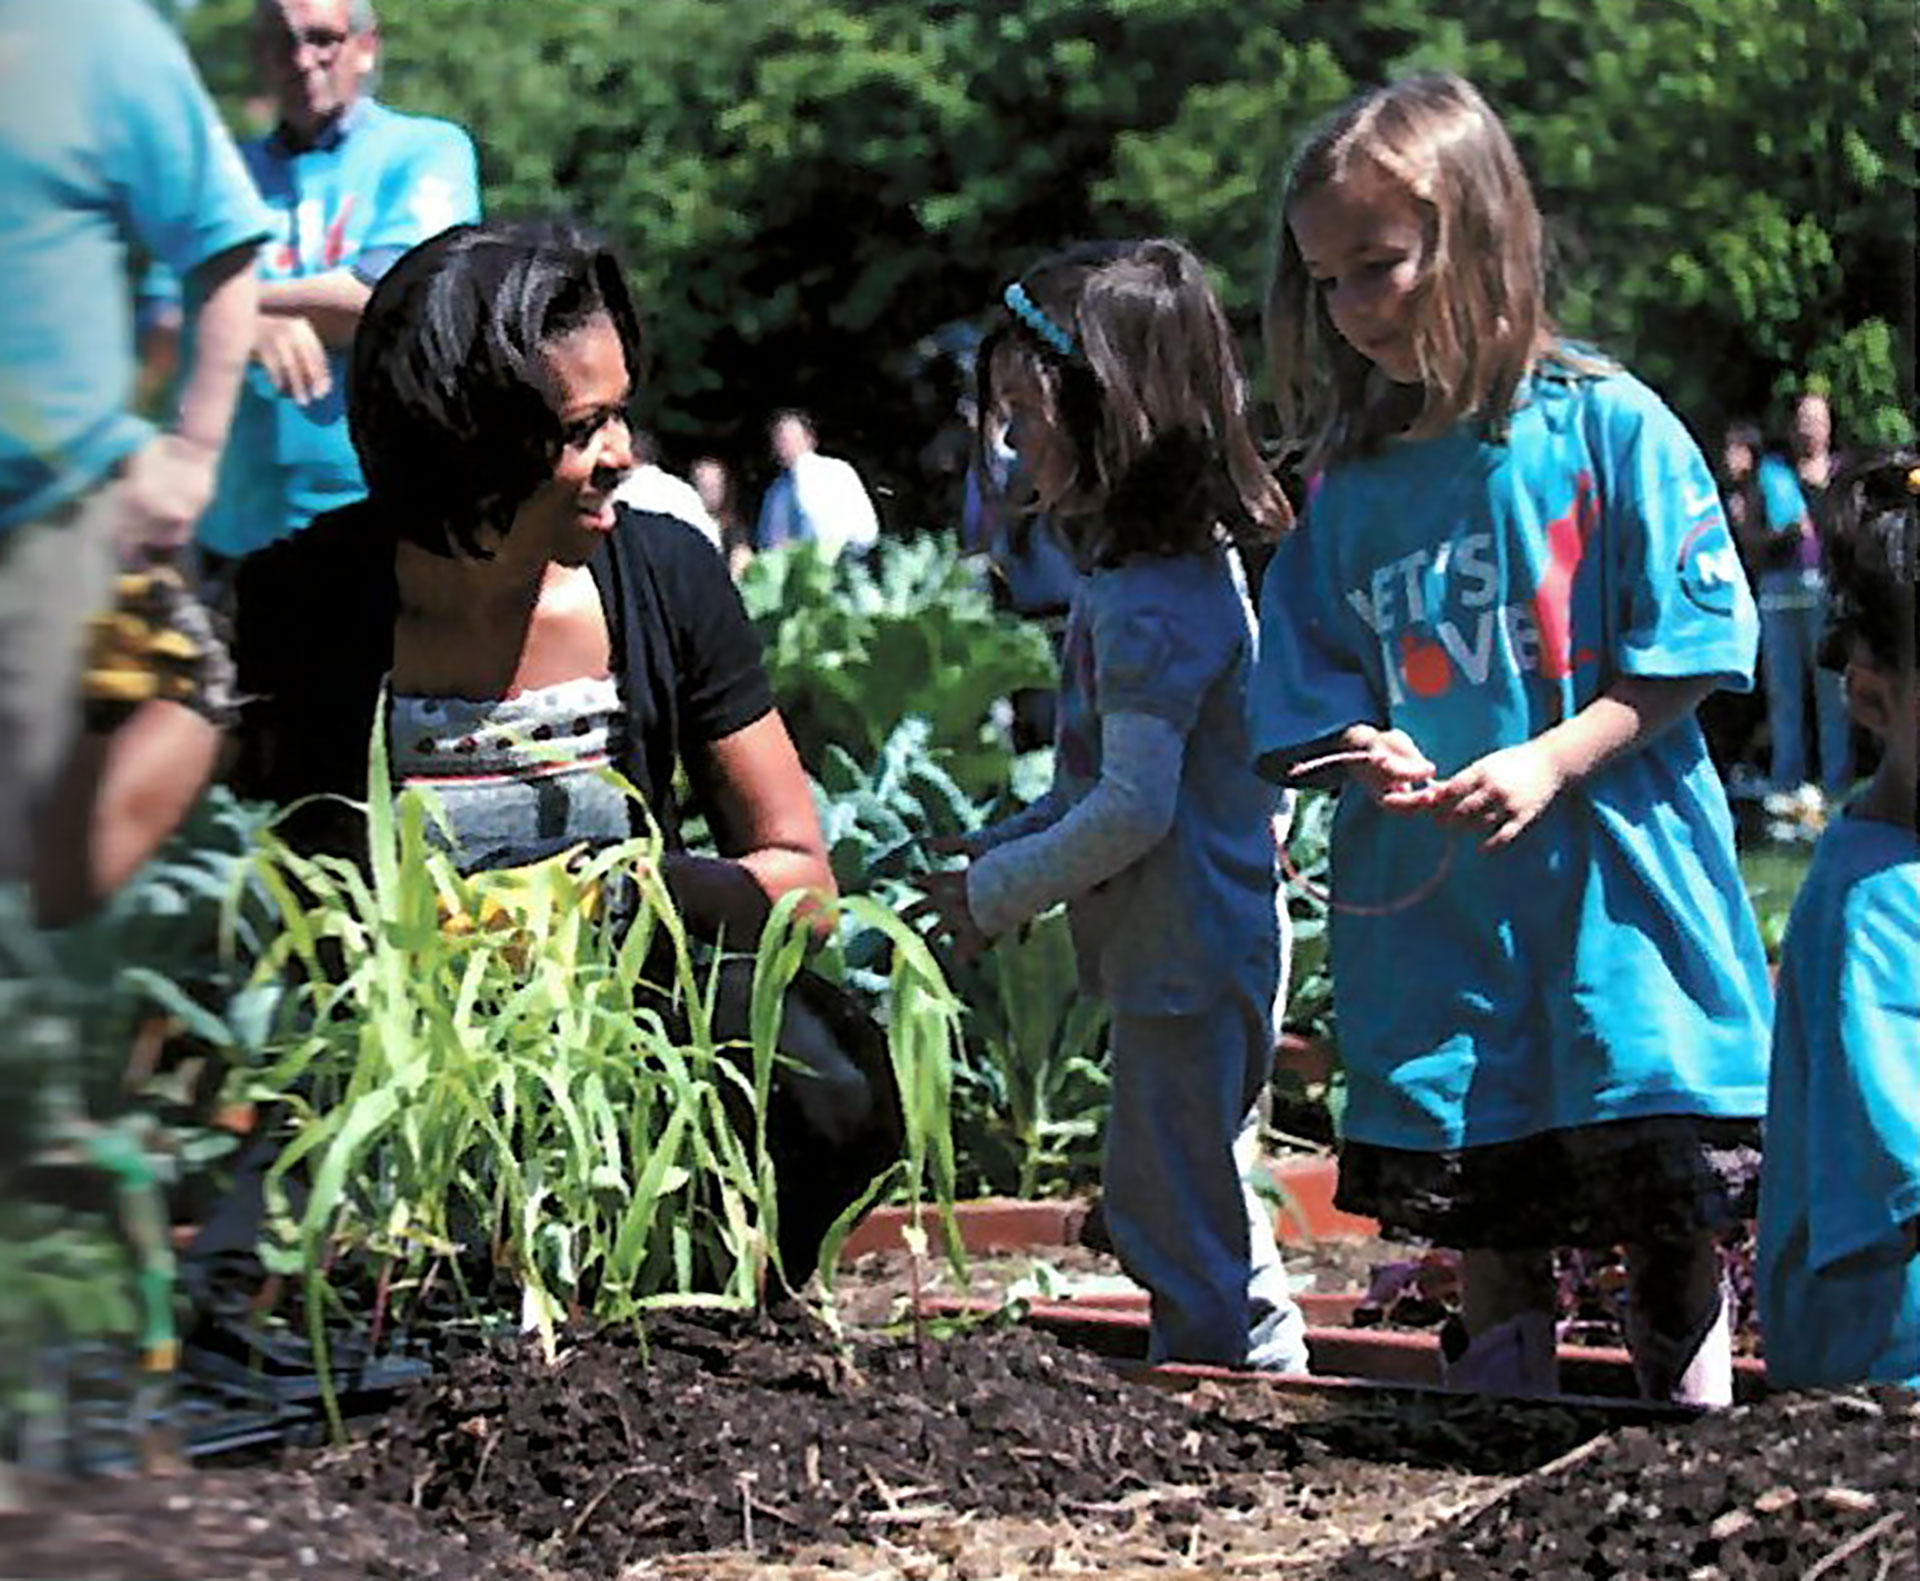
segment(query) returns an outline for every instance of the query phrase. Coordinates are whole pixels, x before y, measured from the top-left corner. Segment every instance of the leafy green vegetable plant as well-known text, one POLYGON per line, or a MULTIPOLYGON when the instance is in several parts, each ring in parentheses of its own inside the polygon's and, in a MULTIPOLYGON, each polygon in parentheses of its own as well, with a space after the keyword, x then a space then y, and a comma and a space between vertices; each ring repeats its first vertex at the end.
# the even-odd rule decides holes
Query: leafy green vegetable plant
POLYGON ((943 752, 945 772, 972 797, 997 791, 1008 776, 1009 750, 1001 717, 1014 690, 1053 684, 1056 663, 1042 630, 998 610, 950 535, 932 535, 911 541, 883 540, 866 561, 849 555, 828 563, 811 544, 793 544, 756 557, 741 581, 741 594, 764 639, 766 671, 804 762, 815 775, 824 772, 830 747, 837 746, 859 763, 873 762, 899 722, 912 715, 926 720, 929 747, 943 752))
MULTIPOLYGON (((953 1118, 963 1194, 1058 1195, 1091 1183, 1098 1173, 1098 1153, 1107 1100, 1104 1007, 1080 992, 1064 911, 1055 910, 999 942, 981 959, 952 973, 954 987, 965 1007, 961 1056, 954 1069, 953 1118)), ((865 894, 892 916, 918 893, 917 879, 939 860, 928 853, 933 839, 976 831, 989 820, 990 804, 970 798, 951 771, 952 754, 936 746, 928 722, 912 716, 895 726, 867 770, 840 748, 829 747, 818 787, 823 825, 842 892, 865 894)), ((893 956, 895 936, 872 925, 851 913, 839 937, 849 983, 877 985, 893 956)))
POLYGON ((1338 795, 1310 789, 1299 794, 1286 846, 1287 870, 1283 877, 1283 892, 1293 932, 1284 1022, 1288 1029, 1314 1038, 1332 1038, 1334 1029, 1333 990, 1328 948, 1327 907, 1313 892, 1325 892, 1330 883, 1332 830, 1338 795))

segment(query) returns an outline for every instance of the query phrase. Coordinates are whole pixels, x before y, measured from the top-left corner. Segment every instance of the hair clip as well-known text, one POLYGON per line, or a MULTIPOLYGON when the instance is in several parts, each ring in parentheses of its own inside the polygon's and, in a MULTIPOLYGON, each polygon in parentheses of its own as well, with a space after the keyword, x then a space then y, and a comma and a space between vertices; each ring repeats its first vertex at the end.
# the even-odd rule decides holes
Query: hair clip
POLYGON ((1022 285, 1017 281, 1006 286, 1002 299, 1016 317, 1062 357, 1070 358, 1075 355, 1075 343, 1072 335, 1034 303, 1022 285))

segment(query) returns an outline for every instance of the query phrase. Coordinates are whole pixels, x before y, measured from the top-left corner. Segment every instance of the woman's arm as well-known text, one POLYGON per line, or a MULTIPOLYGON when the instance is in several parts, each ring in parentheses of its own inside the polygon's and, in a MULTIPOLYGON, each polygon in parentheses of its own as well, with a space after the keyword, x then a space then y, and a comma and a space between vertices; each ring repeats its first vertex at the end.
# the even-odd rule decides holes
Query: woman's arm
POLYGON ((837 894, 809 784, 779 712, 770 711, 741 729, 689 752, 688 769, 709 819, 720 855, 670 852, 663 861, 663 873, 677 906, 697 933, 725 936, 735 948, 752 948, 775 903, 793 889, 813 890, 819 901, 805 903, 813 933, 823 938, 832 927, 832 903, 837 894))

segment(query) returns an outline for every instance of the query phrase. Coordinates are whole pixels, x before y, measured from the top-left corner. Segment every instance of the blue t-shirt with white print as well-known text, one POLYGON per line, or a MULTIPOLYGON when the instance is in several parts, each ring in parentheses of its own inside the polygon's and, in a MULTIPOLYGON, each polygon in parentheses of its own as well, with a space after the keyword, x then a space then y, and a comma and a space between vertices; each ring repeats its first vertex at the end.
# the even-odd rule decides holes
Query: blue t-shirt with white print
MULTIPOLYGON (((454 225, 479 219, 480 205, 475 149, 465 130, 445 120, 399 113, 362 98, 312 147, 294 151, 279 132, 245 142, 240 151, 273 216, 274 232, 260 259, 262 280, 301 279, 346 267, 371 284, 402 252, 454 225)), ((199 526, 199 541, 223 555, 241 556, 303 528, 314 516, 364 497, 365 485, 347 423, 347 348, 333 347, 327 352, 332 378, 330 393, 304 406, 279 394, 258 362, 248 368, 214 500, 199 526)))
MULTIPOLYGON (((1350 1138, 1426 1152, 1503 1142, 1561 1127, 1651 1115, 1757 1117, 1763 1109, 1770 997, 1761 942, 1736 865, 1730 811, 1698 726, 1690 717, 1561 793, 1517 841, 1493 853, 1422 814, 1388 813, 1355 784, 1342 793, 1333 831, 1331 942, 1350 1138)), ((1250 717, 1255 757, 1273 775, 1357 722, 1404 730, 1446 777, 1491 752, 1525 743, 1588 705, 1619 677, 1714 677, 1729 688, 1750 686, 1758 620, 1709 470, 1681 423, 1650 390, 1624 372, 1586 378, 1549 370, 1530 379, 1504 444, 1468 425, 1331 467, 1301 527, 1284 541, 1265 579, 1250 717)))
POLYGON ((1913 1256, 1903 1227, 1920 1214, 1920 841, 1910 829, 1848 815, 1825 833, 1794 905, 1783 950, 1773 1048, 1759 1219, 1757 1283, 1769 1381, 1778 1387, 1831 1387, 1863 1382, 1920 1383, 1920 1259, 1913 1256))
POLYGON ((178 36, 144 0, 0 0, 0 277, 9 298, 0 318, 0 532, 49 513, 92 489, 153 436, 153 425, 132 411, 136 357, 130 271, 137 258, 159 259, 182 277, 224 253, 261 242, 269 218, 178 36))

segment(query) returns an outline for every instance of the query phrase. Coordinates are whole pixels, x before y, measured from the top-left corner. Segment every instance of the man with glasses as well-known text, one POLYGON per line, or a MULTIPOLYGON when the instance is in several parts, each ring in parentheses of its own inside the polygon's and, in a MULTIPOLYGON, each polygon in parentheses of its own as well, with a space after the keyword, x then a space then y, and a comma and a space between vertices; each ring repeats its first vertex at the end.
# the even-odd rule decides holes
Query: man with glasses
POLYGON ((378 60, 379 36, 372 0, 256 0, 253 47, 261 85, 278 107, 278 124, 271 133, 241 145, 248 168, 275 218, 275 235, 261 254, 260 325, 218 492, 198 532, 210 571, 304 527, 315 515, 360 498, 366 492, 345 421, 345 355, 373 285, 402 252, 451 225, 476 220, 480 210, 474 146, 465 131, 448 121, 397 113, 368 93, 378 60))

